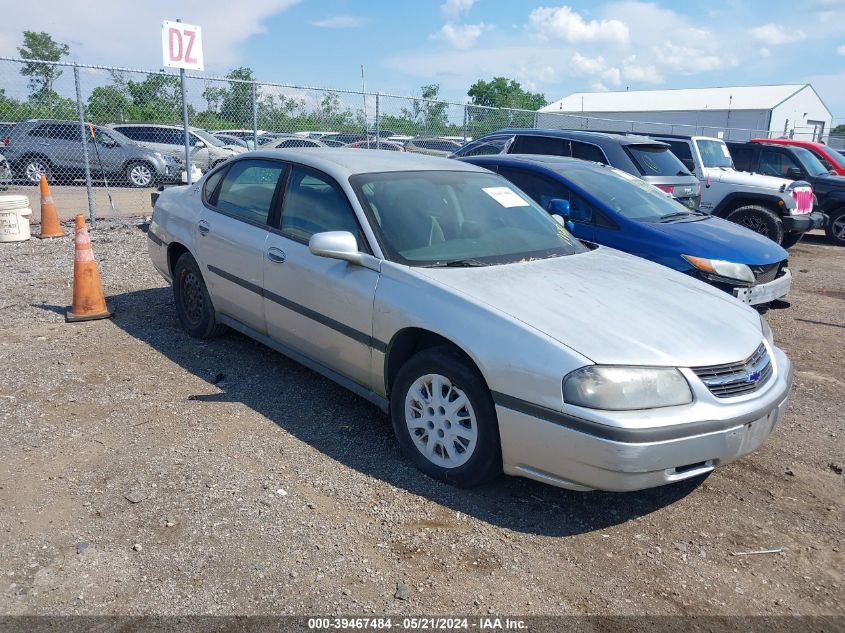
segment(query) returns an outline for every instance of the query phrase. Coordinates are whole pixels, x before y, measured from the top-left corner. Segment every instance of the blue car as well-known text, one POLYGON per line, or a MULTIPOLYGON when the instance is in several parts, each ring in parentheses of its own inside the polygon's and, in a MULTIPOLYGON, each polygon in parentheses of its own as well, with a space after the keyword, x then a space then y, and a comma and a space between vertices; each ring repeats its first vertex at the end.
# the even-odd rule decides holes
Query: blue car
POLYGON ((578 159, 535 155, 492 155, 457 159, 484 167, 505 177, 544 208, 561 215, 568 211, 567 225, 577 238, 613 248, 651 260, 705 281, 760 309, 764 309, 788 293, 792 277, 787 265, 788 253, 776 243, 757 233, 732 222, 691 210, 644 181, 610 166, 578 159))

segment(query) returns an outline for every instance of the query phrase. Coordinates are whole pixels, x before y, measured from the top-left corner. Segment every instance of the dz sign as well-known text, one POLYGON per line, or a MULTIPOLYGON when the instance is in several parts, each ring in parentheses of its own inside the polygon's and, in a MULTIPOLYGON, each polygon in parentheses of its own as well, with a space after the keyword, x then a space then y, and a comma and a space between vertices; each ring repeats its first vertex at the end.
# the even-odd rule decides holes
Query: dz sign
POLYGON ((201 27, 178 22, 162 21, 162 42, 163 62, 164 66, 189 70, 203 70, 204 68, 201 34, 201 27))

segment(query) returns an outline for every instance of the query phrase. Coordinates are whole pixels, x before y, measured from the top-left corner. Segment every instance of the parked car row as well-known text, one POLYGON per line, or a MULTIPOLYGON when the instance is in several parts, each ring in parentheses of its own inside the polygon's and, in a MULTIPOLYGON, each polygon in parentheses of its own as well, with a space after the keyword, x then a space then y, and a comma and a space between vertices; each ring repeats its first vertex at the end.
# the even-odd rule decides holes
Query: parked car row
MULTIPOLYGON (((76 121, 42 119, 16 123, 0 123, 0 139, 13 173, 31 183, 37 183, 42 174, 64 181, 80 178, 84 175, 86 145, 81 142, 84 134, 89 152, 88 159, 92 176, 95 180, 118 179, 131 186, 142 187, 179 182, 184 168, 185 132, 183 126, 154 123, 116 123, 105 126, 86 124, 87 131, 76 121)), ((188 138, 191 163, 203 172, 240 153, 260 147, 276 149, 322 147, 350 147, 358 149, 382 149, 448 156, 461 147, 457 141, 436 137, 413 137, 399 143, 388 138, 400 138, 389 131, 371 134, 316 132, 303 134, 279 133, 241 129, 224 130, 212 133, 197 127, 188 127, 188 138)))
MULTIPOLYGON (((785 410, 794 372, 788 357, 775 346, 768 323, 747 304, 772 297, 789 278, 785 251, 774 242, 740 226, 684 206, 639 177, 608 163, 526 153, 486 152, 454 160, 405 152, 310 148, 257 151, 238 155, 210 170, 195 187, 169 187, 158 197, 147 236, 152 264, 173 287, 176 313, 188 335, 207 339, 233 328, 321 373, 389 412, 400 448, 423 473, 449 483, 475 486, 504 472, 571 489, 635 490, 698 477, 756 450, 775 428, 785 410)), ((628 168, 657 171, 671 163, 677 167, 665 187, 692 186, 687 169, 661 143, 621 137, 617 146, 635 145, 628 168)))

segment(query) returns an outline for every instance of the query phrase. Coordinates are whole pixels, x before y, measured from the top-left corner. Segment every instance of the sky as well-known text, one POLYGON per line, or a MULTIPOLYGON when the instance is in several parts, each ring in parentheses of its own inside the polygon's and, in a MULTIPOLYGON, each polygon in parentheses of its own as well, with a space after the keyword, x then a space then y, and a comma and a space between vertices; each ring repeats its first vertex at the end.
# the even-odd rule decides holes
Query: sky
POLYGON ((543 93, 550 102, 573 92, 791 83, 812 83, 833 114, 835 123, 845 123, 845 0, 714 0, 696 3, 619 1, 604 2, 509 0, 209 0, 93 0, 24 2, 1 0, 0 55, 16 56, 22 30, 44 30, 71 47, 70 59, 86 63, 153 69, 161 67, 160 21, 177 18, 202 26, 207 75, 222 75, 235 66, 251 66, 257 78, 273 82, 354 90, 361 87, 361 68, 363 64, 367 91, 418 96, 422 84, 439 83, 442 98, 464 103, 469 86, 476 80, 502 76, 515 79, 528 89, 543 93))

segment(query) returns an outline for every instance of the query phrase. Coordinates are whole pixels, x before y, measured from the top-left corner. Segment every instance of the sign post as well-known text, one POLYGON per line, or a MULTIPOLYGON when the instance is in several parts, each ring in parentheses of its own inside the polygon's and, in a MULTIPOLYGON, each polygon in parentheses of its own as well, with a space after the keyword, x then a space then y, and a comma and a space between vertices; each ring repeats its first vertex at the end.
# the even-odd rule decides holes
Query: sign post
POLYGON ((188 186, 192 183, 189 130, 185 77, 185 70, 203 70, 204 66, 201 33, 201 27, 182 23, 180 18, 174 22, 165 20, 162 24, 162 49, 164 67, 180 68, 180 75, 183 123, 184 133, 186 178, 188 186))

